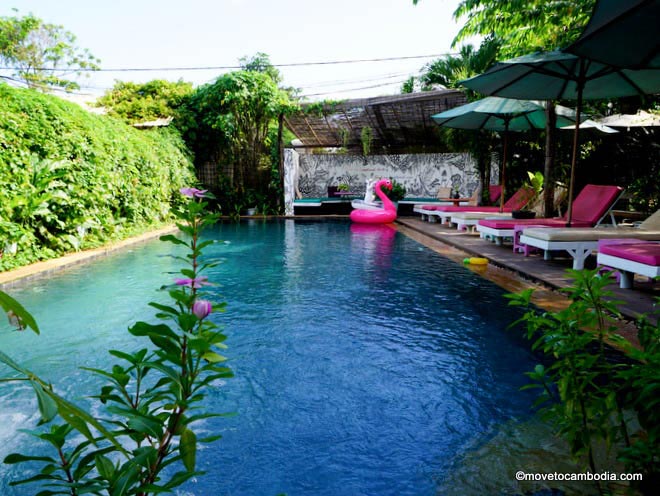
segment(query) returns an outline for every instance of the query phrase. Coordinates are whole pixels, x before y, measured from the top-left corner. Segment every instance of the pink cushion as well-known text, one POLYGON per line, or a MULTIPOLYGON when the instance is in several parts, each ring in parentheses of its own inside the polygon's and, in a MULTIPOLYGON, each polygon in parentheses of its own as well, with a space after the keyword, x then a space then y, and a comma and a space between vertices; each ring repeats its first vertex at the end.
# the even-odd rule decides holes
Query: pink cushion
POLYGON ((593 226, 605 214, 622 192, 623 188, 616 186, 599 185, 587 184, 573 201, 572 214, 572 226, 575 221, 582 221, 587 222, 593 226))
MULTIPOLYGON (((581 191, 575 199, 573 203, 573 211, 571 227, 593 227, 611 207, 624 189, 617 186, 598 185, 588 184, 581 191)), ((490 220, 480 220, 477 224, 496 229, 508 229, 513 230, 516 224, 541 224, 547 227, 566 227, 567 213, 560 218, 555 218, 549 219, 545 218, 531 219, 527 222, 518 219, 490 220)))
MULTIPOLYGON (((484 213, 493 212, 499 212, 499 207, 495 206, 455 206, 435 206, 435 208, 429 210, 444 212, 486 212, 484 213)), ((511 210, 504 210, 510 212, 510 211, 511 210)))
POLYGON ((489 185, 489 194, 490 200, 493 204, 498 201, 501 195, 502 187, 501 185, 489 185))
POLYGON ((607 245, 612 245, 619 244, 617 245, 626 244, 638 244, 643 241, 639 239, 631 238, 608 238, 604 239, 598 239, 598 252, 602 251, 602 248, 607 245))
MULTIPOLYGON (((513 230, 518 225, 525 225, 543 227, 556 227, 561 228, 566 227, 566 220, 562 218, 536 218, 534 219, 486 219, 477 221, 479 225, 489 227, 494 229, 513 230)), ((591 227, 591 224, 584 222, 575 221, 571 223, 571 227, 591 227)))
POLYGON ((531 188, 527 188, 523 187, 518 190, 511 198, 504 203, 504 208, 510 209, 506 211, 518 210, 522 208, 533 198, 534 194, 534 190, 531 188))
MULTIPOLYGON (((450 206, 426 205, 422 207, 423 209, 444 212, 478 212, 489 213, 491 212, 500 213, 499 206, 450 206)), ((534 195, 533 189, 522 187, 504 204, 503 212, 510 212, 513 210, 518 210, 528 203, 534 195)))
POLYGON ((651 266, 660 266, 660 243, 636 243, 632 244, 610 244, 599 247, 599 252, 605 254, 651 266))

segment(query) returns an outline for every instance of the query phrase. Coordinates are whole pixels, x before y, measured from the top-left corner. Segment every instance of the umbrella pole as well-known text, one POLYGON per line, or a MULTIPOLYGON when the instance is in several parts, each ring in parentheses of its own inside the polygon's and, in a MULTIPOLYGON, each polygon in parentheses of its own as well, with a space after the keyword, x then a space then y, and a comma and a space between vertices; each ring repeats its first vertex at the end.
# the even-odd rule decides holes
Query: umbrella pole
POLYGON ((578 147, 579 129, 582 100, 583 88, 583 82, 579 80, 577 91, 576 120, 574 133, 572 157, 570 179, 568 197, 567 220, 566 226, 571 228, 572 217, 573 195, 574 187, 575 171, 578 147))
POLYGON ((509 120, 506 120, 505 123, 502 164, 501 173, 501 191, 499 211, 502 214, 504 206, 505 188, 505 178, 507 155, 508 131, 509 124, 509 120))

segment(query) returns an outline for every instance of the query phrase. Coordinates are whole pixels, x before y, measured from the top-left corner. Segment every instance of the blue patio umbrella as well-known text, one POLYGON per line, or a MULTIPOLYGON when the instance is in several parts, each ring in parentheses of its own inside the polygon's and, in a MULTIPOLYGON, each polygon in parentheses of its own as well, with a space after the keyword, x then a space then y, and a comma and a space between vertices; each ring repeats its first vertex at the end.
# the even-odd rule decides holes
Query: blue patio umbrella
POLYGON ((574 178, 578 144, 580 115, 583 99, 601 99, 650 94, 660 92, 660 69, 629 70, 559 51, 552 52, 538 52, 498 63, 484 73, 461 82, 467 87, 483 94, 522 99, 559 100, 576 100, 576 122, 573 143, 567 224, 571 224, 574 178))
MULTIPOLYGON (((524 131, 532 129, 544 129, 546 122, 545 106, 540 103, 530 101, 496 97, 487 97, 431 116, 436 123, 442 126, 463 129, 483 129, 503 132, 503 154, 501 172, 501 178, 502 192, 500 198, 500 211, 502 211, 505 197, 505 182, 508 136, 509 131, 524 131)), ((572 110, 565 107, 557 106, 557 127, 564 127, 575 123, 575 114, 572 110)))
POLYGON ((640 69, 660 68, 660 37, 657 32, 660 27, 660 0, 598 0, 588 23, 580 37, 564 51, 619 67, 640 69))

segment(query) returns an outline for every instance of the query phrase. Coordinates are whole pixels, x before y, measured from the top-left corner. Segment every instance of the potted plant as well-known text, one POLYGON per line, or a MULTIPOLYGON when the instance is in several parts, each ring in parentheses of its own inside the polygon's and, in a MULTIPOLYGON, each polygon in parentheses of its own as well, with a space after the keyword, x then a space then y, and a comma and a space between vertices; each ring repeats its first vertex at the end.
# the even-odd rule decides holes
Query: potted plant
POLYGON ((394 202, 398 202, 404 198, 406 194, 406 188, 400 183, 393 179, 391 179, 392 185, 392 189, 390 190, 384 189, 384 192, 389 199, 394 202))
POLYGON ((536 212, 533 210, 543 190, 544 176, 540 171, 533 173, 528 171, 528 180, 525 184, 525 186, 532 188, 534 192, 532 197, 522 209, 512 211, 512 218, 517 219, 532 219, 536 216, 536 212))

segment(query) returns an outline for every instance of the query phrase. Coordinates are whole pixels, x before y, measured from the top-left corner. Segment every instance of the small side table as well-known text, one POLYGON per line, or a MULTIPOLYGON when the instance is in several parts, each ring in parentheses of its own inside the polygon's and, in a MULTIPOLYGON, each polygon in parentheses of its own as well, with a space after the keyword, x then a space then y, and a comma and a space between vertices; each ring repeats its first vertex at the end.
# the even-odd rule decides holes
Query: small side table
POLYGON ((461 203, 467 203, 473 200, 472 198, 438 198, 439 201, 446 202, 452 202, 454 207, 455 206, 460 206, 461 203))
POLYGON ((539 248, 531 247, 525 244, 520 244, 520 238, 524 230, 530 228, 542 228, 548 226, 540 225, 522 224, 518 224, 514 226, 513 245, 513 249, 514 253, 518 252, 522 253, 527 257, 530 253, 539 251, 539 248))

